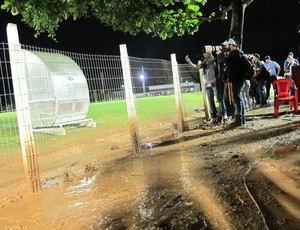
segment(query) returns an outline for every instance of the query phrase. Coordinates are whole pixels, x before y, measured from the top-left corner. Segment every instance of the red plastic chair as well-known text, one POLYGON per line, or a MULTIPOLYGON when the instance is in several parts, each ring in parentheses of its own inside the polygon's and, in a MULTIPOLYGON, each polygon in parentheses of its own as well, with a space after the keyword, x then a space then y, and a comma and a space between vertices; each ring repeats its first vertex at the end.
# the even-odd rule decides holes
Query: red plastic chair
POLYGON ((298 114, 298 90, 293 80, 291 79, 278 79, 273 82, 274 96, 274 116, 278 117, 279 105, 283 102, 289 102, 290 109, 292 110, 294 106, 294 112, 298 114))

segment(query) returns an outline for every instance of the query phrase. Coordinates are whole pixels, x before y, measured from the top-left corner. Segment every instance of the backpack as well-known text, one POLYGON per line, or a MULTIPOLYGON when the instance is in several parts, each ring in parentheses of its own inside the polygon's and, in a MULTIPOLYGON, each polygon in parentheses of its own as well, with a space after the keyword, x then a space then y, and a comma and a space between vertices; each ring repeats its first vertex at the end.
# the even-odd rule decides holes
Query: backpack
POLYGON ((270 78, 270 74, 269 72, 263 64, 262 63, 260 71, 257 77, 255 78, 258 80, 266 80, 270 78))
POLYGON ((244 54, 241 59, 241 67, 242 73, 244 77, 244 79, 251 80, 254 74, 254 69, 251 62, 248 59, 244 54))

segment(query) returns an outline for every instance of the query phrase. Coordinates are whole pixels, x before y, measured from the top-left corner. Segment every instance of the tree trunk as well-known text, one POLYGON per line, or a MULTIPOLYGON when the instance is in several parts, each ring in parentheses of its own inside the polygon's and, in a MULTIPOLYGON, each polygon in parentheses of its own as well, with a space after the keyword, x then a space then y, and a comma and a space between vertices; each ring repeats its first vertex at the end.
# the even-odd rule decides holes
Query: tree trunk
POLYGON ((246 5, 247 4, 243 4, 243 0, 231 0, 232 10, 231 25, 230 30, 229 37, 234 39, 237 43, 238 48, 242 48, 243 38, 244 20, 244 16, 246 5))

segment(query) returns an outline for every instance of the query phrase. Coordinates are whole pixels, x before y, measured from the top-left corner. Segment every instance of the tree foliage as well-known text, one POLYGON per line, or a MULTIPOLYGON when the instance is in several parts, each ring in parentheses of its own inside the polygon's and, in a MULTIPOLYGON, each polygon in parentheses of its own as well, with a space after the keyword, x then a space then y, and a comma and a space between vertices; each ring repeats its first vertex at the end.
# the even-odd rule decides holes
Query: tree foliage
MULTIPOLYGON (((24 22, 36 31, 36 36, 45 32, 51 37, 55 39, 55 35, 60 23, 70 18, 76 19, 84 17, 93 17, 97 19, 108 27, 135 35, 142 32, 155 35, 163 39, 174 37, 174 35, 181 36, 185 34, 193 34, 198 31, 199 27, 203 22, 221 19, 226 19, 228 10, 231 10, 231 3, 237 1, 242 3, 246 0, 213 0, 226 5, 209 10, 204 9, 209 0, 114 0, 44 0, 40 1, 34 0, 5 0, 0 9, 10 12, 14 15, 20 14, 24 22)), ((251 2, 254 0, 247 0, 251 2)))

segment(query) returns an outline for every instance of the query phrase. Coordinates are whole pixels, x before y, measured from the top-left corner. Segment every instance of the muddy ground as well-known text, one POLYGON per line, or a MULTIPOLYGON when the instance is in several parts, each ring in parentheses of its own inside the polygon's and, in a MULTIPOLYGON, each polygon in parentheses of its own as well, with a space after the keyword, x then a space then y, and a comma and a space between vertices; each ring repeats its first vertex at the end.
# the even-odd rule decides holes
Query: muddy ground
POLYGON ((248 112, 246 126, 228 130, 221 125, 211 126, 201 124, 191 126, 189 131, 162 139, 154 143, 149 143, 142 153, 102 165, 92 163, 86 166, 84 174, 68 173, 44 185, 46 189, 38 194, 30 195, 7 196, 0 206, 0 229, 117 229, 176 229, 180 230, 189 229, 271 229, 291 230, 300 228, 300 116, 289 112, 282 112, 278 118, 272 117, 272 107, 248 112))

